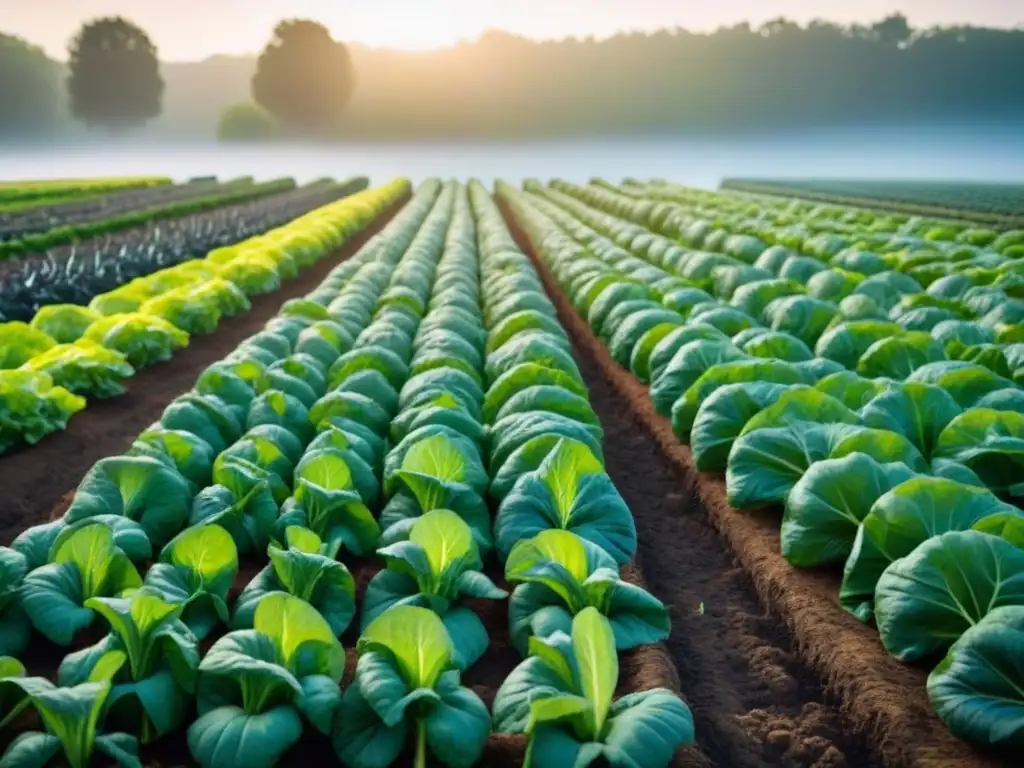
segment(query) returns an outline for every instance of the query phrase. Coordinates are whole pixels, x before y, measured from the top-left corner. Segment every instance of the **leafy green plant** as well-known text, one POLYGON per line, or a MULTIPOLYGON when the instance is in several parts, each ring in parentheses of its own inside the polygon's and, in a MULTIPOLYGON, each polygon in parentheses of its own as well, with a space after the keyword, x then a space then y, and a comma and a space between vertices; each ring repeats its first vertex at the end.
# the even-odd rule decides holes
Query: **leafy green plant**
POLYGON ((253 627, 255 611, 262 600, 272 593, 285 592, 301 599, 313 606, 327 622, 335 636, 340 636, 348 626, 355 614, 355 581, 346 566, 335 559, 341 543, 340 538, 326 545, 313 531, 297 526, 287 526, 284 531, 285 547, 272 543, 268 549, 270 564, 261 570, 243 589, 236 601, 232 627, 239 629, 253 627))
POLYGON ((1019 509, 1001 501, 989 491, 944 478, 917 476, 897 485, 878 499, 861 523, 850 555, 846 562, 840 593, 840 603, 861 620, 868 621, 872 617, 875 592, 878 581, 890 563, 911 554, 917 547, 930 538, 949 531, 968 530, 984 518, 994 515, 1024 515, 1019 509))
POLYGON ((12 543, 12 547, 24 556, 30 571, 49 562, 54 549, 59 546, 79 529, 94 524, 102 524, 112 532, 114 545, 126 554, 133 563, 139 565, 152 559, 153 551, 152 545, 142 526, 137 522, 128 518, 116 515, 98 515, 70 525, 62 518, 26 529, 12 543))
POLYGON ((239 553, 244 554, 264 550, 278 520, 279 508, 272 494, 270 473, 256 465, 239 458, 221 465, 219 476, 221 482, 207 487, 200 491, 193 500, 188 521, 190 526, 205 524, 217 524, 229 532, 239 553))
POLYGON ((380 527, 356 489, 351 469, 342 456, 329 450, 322 450, 306 456, 296 469, 294 495, 285 502, 276 528, 281 531, 292 525, 308 528, 335 550, 342 547, 358 555, 367 555, 375 549, 380 539, 380 527))
POLYGON ((616 647, 622 650, 662 640, 669 635, 670 620, 663 604, 643 589, 621 579, 614 559, 598 546, 567 530, 547 530, 514 546, 505 565, 505 577, 511 583, 518 584, 510 597, 509 622, 512 642, 523 656, 527 653, 529 636, 546 637, 556 631, 571 632, 572 618, 587 607, 595 607, 608 618, 615 634, 616 647))
POLYGON ((859 526, 875 501, 888 491, 914 476, 914 472, 901 462, 881 463, 866 454, 855 452, 840 458, 823 460, 812 463, 788 494, 780 532, 781 553, 794 566, 805 568, 844 562, 852 550, 859 526))
POLYGON ((415 430, 390 452, 385 462, 384 477, 384 493, 393 495, 381 514, 381 524, 385 531, 384 542, 388 544, 406 537, 408 529, 421 514, 437 509, 448 509, 459 515, 470 527, 482 554, 492 546, 490 515, 482 495, 489 481, 478 448, 473 441, 442 425, 432 425, 415 430))
POLYGON ((1001 538, 974 530, 966 531, 950 531, 928 539, 905 557, 891 563, 879 578, 875 593, 875 617, 883 644, 890 653, 904 661, 912 661, 938 653, 945 653, 960 635, 998 607, 1006 605, 1024 605, 1024 550, 1001 538))
POLYGON ((89 602, 91 598, 115 596, 142 585, 142 580, 128 556, 115 545, 112 530, 101 523, 91 523, 78 528, 56 545, 48 563, 29 572, 25 577, 20 590, 21 604, 36 630, 58 645, 69 646, 76 634, 90 626, 95 618, 94 608, 89 602))
POLYGON ((158 362, 169 360, 175 350, 188 345, 189 335, 162 318, 137 312, 131 312, 124 314, 116 314, 100 318, 89 326, 82 338, 98 343, 107 348, 115 350, 123 355, 134 369, 141 369, 158 362))
POLYGON ((514 669, 499 689, 494 704, 494 724, 497 731, 529 734, 525 768, 552 768, 596 765, 602 760, 614 768, 660 768, 669 764, 675 749, 694 740, 694 724, 688 707, 676 694, 663 687, 629 694, 614 702, 613 697, 618 682, 619 666, 612 625, 597 609, 589 606, 573 617, 570 634, 558 631, 544 639, 532 637, 529 642, 530 656, 514 669))
POLYGON ((1024 668, 1020 651, 1024 638, 1024 606, 999 607, 988 613, 976 624, 965 631, 929 676, 927 686, 930 701, 938 714, 956 736, 978 744, 1015 749, 1024 747, 1024 668))
POLYGON ((341 696, 339 684, 345 666, 344 650, 326 621, 311 605, 296 597, 276 592, 261 600, 254 614, 254 628, 233 631, 216 641, 200 663, 197 693, 199 717, 187 730, 190 753, 201 766, 235 766, 249 768, 271 768, 300 737, 303 729, 302 718, 322 733, 329 734, 341 696))
POLYGON ((29 731, 19 734, 10 744, 0 761, 5 766, 30 766, 37 768, 64 763, 72 768, 86 768, 97 754, 124 768, 143 768, 138 756, 138 743, 135 737, 124 733, 97 733, 112 690, 111 682, 106 677, 110 670, 98 669, 94 680, 72 687, 56 687, 41 678, 24 678, 19 682, 23 687, 29 681, 36 681, 29 692, 28 699, 43 721, 46 732, 29 731))
POLYGON ((150 567, 145 576, 144 584, 162 596, 166 601, 183 606, 181 619, 199 640, 204 639, 218 623, 226 624, 229 620, 227 597, 238 570, 238 552, 234 541, 225 528, 212 524, 188 528, 166 545, 160 555, 160 562, 150 567))
POLYGON ((27 647, 31 632, 31 624, 20 605, 19 596, 19 589, 23 580, 29 569, 26 557, 20 552, 12 548, 0 547, 0 657, 18 655, 27 647))
POLYGON ((518 541, 530 538, 542 530, 553 529, 569 530, 601 547, 620 565, 629 562, 636 553, 636 531, 632 514, 598 459, 585 444, 561 437, 536 470, 523 474, 501 502, 494 523, 495 544, 500 557, 506 558, 518 541))
POLYGON ((440 763, 451 768, 469 768, 479 760, 490 729, 490 717, 486 706, 473 691, 460 685, 459 673, 454 667, 454 648, 443 623, 436 613, 424 608, 404 604, 384 612, 365 629, 358 642, 359 659, 354 682, 344 694, 332 734, 335 751, 346 768, 386 768, 397 760, 413 732, 415 743, 414 768, 426 768, 428 749, 440 763))
POLYGON ((79 395, 101 398, 106 398, 121 394, 126 391, 123 380, 133 375, 134 370, 121 353, 104 347, 94 342, 83 339, 74 343, 58 345, 36 356, 22 366, 22 370, 40 372, 49 375, 55 384, 79 395))
POLYGON ((94 679, 98 670, 114 684, 104 707, 107 722, 116 723, 119 729, 137 735, 145 744, 177 728, 183 722, 190 694, 194 693, 196 672, 199 662, 197 639, 180 619, 185 604, 169 602, 158 592, 145 587, 125 597, 97 597, 86 600, 86 606, 100 614, 110 624, 111 632, 96 644, 65 656, 58 671, 58 682, 64 686, 76 686, 94 679))
POLYGON ((70 418, 85 407, 86 399, 55 385, 51 377, 45 373, 23 370, 0 370, 0 454, 20 443, 34 444, 48 434, 65 428, 70 418))
POLYGON ((162 546, 183 528, 188 517, 192 494, 188 481, 175 470, 162 461, 144 456, 120 456, 102 459, 92 466, 81 482, 65 515, 65 520, 70 524, 99 515, 121 515, 138 521, 155 546, 162 546))
POLYGON ((388 566, 372 578, 367 588, 363 605, 362 622, 364 628, 384 612, 401 605, 416 605, 431 609, 442 618, 454 647, 454 662, 459 669, 466 669, 481 657, 489 643, 488 634, 481 620, 467 607, 458 605, 459 599, 504 599, 508 595, 481 572, 482 566, 478 549, 469 526, 455 512, 440 509, 428 512, 415 520, 408 530, 408 539, 377 550, 388 566))

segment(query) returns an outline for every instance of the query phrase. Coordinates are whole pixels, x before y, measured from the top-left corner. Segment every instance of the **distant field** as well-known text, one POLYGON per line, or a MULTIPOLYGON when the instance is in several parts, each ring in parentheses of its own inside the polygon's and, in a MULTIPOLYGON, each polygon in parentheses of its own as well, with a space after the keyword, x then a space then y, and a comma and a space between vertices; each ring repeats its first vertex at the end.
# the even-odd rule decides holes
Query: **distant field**
POLYGON ((838 204, 888 208, 913 214, 967 218, 980 222, 1020 227, 1024 222, 1024 184, 1005 184, 910 181, 836 180, 724 179, 721 188, 756 193, 798 197, 838 204))

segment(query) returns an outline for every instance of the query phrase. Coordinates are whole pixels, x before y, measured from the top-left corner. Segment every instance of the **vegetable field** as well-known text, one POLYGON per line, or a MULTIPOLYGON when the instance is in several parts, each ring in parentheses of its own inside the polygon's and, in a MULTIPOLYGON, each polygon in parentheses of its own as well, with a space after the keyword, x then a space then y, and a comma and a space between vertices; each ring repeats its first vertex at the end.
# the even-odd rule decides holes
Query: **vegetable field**
POLYGON ((902 211, 910 214, 958 219, 968 218, 998 226, 1021 228, 1024 224, 1024 185, 951 182, 913 182, 879 181, 726 179, 722 184, 722 188, 758 194, 793 196, 830 203, 902 211))
POLYGON ((0 220, 40 250, 11 249, 0 268, 0 423, 0 566, 0 766, 274 766, 313 762, 359 768, 760 766, 966 768, 1013 765, 1024 741, 1024 231, 786 197, 691 189, 663 181, 497 184, 399 180, 379 185, 358 177, 344 182, 130 179, 0 185, 0 220), (87 227, 56 241, 47 232, 87 227))

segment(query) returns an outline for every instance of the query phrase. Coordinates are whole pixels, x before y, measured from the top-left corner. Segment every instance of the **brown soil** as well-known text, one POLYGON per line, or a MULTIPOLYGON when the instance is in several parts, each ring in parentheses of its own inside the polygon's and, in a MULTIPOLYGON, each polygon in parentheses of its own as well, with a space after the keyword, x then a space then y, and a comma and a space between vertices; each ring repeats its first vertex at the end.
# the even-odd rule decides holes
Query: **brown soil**
POLYGON ((506 219, 536 265, 564 325, 573 338, 592 400, 605 428, 608 469, 635 514, 644 569, 653 592, 672 607, 674 621, 669 646, 696 719, 698 744, 717 766, 868 766, 876 759, 886 766, 922 768, 978 768, 999 764, 953 737, 928 705, 924 674, 886 655, 874 631, 845 612, 837 603, 838 583, 833 575, 795 570, 780 556, 778 514, 743 514, 727 506, 722 479, 696 472, 688 448, 677 441, 669 422, 654 411, 645 386, 617 364, 569 302, 505 209, 506 219), (857 736, 843 736, 843 725, 857 736), (865 743, 875 754, 864 754, 865 743))
POLYGON ((282 286, 282 290, 253 298, 251 311, 222 321, 215 333, 205 336, 194 336, 187 348, 179 351, 172 360, 140 371, 128 381, 128 392, 115 398, 93 401, 71 420, 67 430, 49 435, 33 446, 24 446, 0 457, 0 487, 4 492, 4 503, 0 508, 0 543, 6 545, 25 528, 49 520, 49 514, 66 495, 65 504, 87 470, 99 459, 126 451, 137 435, 156 420, 172 399, 190 389, 202 369, 227 355, 244 339, 257 332, 274 316, 285 301, 305 294, 315 289, 333 267, 352 255, 406 203, 404 197, 350 241, 333 257, 324 259, 282 286))

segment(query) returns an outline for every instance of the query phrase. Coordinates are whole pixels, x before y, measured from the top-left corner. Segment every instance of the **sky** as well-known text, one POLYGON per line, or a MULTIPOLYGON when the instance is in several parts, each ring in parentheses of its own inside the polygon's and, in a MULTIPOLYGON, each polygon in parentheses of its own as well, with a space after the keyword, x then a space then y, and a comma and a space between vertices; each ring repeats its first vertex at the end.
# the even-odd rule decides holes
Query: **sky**
POLYGON ((200 60, 216 53, 239 54, 258 52, 266 43, 276 22, 285 17, 309 17, 327 25, 338 39, 372 46, 419 50, 442 47, 477 36, 486 29, 501 29, 539 39, 584 36, 608 37, 622 30, 647 30, 677 26, 700 32, 748 20, 755 25, 781 15, 802 23, 818 17, 844 24, 873 22, 895 12, 903 12, 915 26, 959 24, 1011 27, 1024 25, 1024 0, 765 0, 478 0, 0 0, 0 32, 23 36, 57 58, 65 59, 67 43, 84 20, 105 15, 124 15, 143 27, 155 42, 164 61, 200 60))

